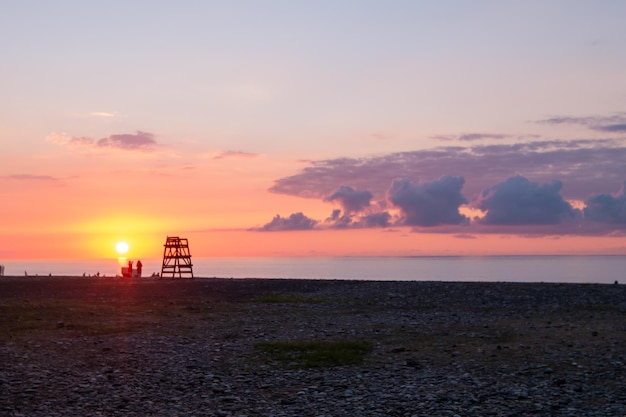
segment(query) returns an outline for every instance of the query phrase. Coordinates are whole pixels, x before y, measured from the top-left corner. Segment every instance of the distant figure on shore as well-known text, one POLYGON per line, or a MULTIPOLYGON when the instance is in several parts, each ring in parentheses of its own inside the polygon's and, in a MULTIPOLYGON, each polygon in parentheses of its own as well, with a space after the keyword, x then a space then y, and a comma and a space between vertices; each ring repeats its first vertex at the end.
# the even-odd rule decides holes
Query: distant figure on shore
POLYGON ((131 279, 133 276, 133 262, 134 261, 130 260, 128 262, 128 275, 131 279))
POLYGON ((0 265, 0 276, 4 276, 4 265, 0 265))
POLYGON ((137 277, 141 277, 142 273, 142 262, 139 260, 138 259, 136 266, 137 273, 137 277))

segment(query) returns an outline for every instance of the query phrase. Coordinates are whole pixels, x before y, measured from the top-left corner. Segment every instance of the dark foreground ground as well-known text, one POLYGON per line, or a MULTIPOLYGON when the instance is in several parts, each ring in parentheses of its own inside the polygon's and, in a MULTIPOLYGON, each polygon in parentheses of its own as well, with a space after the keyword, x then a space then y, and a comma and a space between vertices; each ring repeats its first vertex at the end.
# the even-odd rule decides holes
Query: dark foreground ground
POLYGON ((94 278, 0 277, 0 416, 621 416, 626 416, 626 285, 330 281, 246 279, 134 280, 94 278))

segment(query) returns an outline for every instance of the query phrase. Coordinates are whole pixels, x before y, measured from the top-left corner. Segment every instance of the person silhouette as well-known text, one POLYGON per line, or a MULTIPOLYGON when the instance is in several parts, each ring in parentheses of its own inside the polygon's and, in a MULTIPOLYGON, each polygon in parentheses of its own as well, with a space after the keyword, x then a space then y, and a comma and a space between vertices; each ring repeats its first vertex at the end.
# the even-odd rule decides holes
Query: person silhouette
POLYGON ((128 262, 128 275, 131 279, 133 276, 133 262, 134 261, 130 260, 128 262))
POLYGON ((136 266, 137 273, 137 277, 141 277, 142 271, 142 262, 139 260, 138 259, 136 266))

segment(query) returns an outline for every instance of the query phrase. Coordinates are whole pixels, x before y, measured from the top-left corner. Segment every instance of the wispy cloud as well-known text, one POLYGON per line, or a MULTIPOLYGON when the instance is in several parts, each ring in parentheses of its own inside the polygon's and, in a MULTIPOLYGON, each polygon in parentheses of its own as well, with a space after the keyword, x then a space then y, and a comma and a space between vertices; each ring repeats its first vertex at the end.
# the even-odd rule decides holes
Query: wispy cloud
POLYGON ((7 180, 28 181, 38 181, 53 182, 57 182, 61 180, 53 176, 45 175, 19 174, 14 174, 12 175, 8 175, 0 177, 7 180))
POLYGON ((96 146, 101 147, 113 148, 127 150, 152 151, 157 144, 153 134, 146 132, 138 131, 134 134, 120 134, 112 135, 108 137, 100 139, 96 142, 96 146))
POLYGON ((45 141, 58 145, 81 146, 92 146, 95 144, 95 140, 92 138, 71 136, 65 133, 60 133, 54 132, 45 137, 45 141))
POLYGON ((116 113, 106 112, 96 111, 94 112, 90 112, 89 115, 95 117, 112 118, 117 116, 117 114, 116 113))
POLYGON ((573 116, 557 116, 546 119, 538 120, 535 123, 553 125, 575 125, 584 126, 592 130, 610 133, 621 133, 626 132, 626 111, 608 116, 587 116, 583 117, 573 116))
POLYGON ((249 152, 226 150, 228 151, 223 151, 216 153, 212 153, 207 155, 208 159, 216 160, 227 159, 252 159, 261 156, 261 154, 249 152))
POLYGON ((116 149, 130 151, 152 152, 157 148, 158 144, 152 133, 138 131, 133 134, 115 134, 101 139, 97 139, 86 137, 81 137, 71 136, 65 133, 59 133, 53 132, 44 138, 47 142, 59 145, 65 145, 73 147, 79 147, 96 149, 101 148, 116 149))
POLYGON ((611 124, 599 126, 594 129, 601 131, 606 132, 620 133, 625 132, 626 132, 626 123, 621 123, 617 124, 611 124))
POLYGON ((473 239, 477 239, 477 236, 470 234, 462 233, 458 233, 460 234, 455 234, 453 237, 460 239, 468 239, 472 240, 473 239))
POLYGON ((437 135, 430 138, 442 141, 453 141, 468 142, 486 140, 492 139, 499 140, 510 138, 510 135, 502 134, 473 133, 467 133, 469 134, 451 135, 437 135))

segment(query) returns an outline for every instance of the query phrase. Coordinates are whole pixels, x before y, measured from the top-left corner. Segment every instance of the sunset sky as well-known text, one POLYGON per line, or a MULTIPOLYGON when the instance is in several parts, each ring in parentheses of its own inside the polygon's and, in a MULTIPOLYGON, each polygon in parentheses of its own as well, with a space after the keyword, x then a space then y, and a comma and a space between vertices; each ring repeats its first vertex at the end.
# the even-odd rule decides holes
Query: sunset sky
POLYGON ((193 256, 314 256, 550 254, 626 254, 626 1, 288 1, 4 1, 0 18, 0 260, 103 258, 115 256, 116 242, 129 242, 129 257, 160 257, 167 235, 188 238, 193 256))

